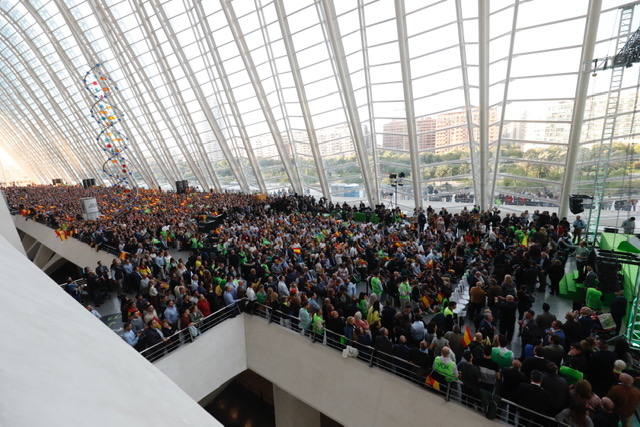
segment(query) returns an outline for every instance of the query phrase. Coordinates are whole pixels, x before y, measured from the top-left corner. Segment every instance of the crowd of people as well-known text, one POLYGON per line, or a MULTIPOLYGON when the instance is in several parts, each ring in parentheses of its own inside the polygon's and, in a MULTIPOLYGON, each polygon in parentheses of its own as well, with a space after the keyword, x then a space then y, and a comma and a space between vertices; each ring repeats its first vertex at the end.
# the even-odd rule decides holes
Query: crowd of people
MULTIPOLYGON (((428 382, 455 388, 481 401, 489 413, 501 397, 536 412, 531 417, 547 415, 574 426, 617 426, 619 421, 628 424, 640 400, 640 391, 634 387, 633 358, 624 339, 611 346, 603 339, 603 330, 596 312, 579 304, 566 314, 555 316, 547 303, 539 313, 533 310, 535 299, 557 293, 567 257, 575 251, 568 221, 547 212, 502 215, 497 209, 481 213, 477 208, 456 213, 428 208, 408 217, 396 209, 341 206, 306 196, 290 195, 266 196, 229 193, 193 193, 185 195, 140 189, 126 216, 113 214, 129 195, 121 189, 41 186, 5 188, 10 205, 21 213, 57 228, 63 222, 94 245, 115 244, 123 254, 110 265, 85 270, 86 289, 66 285, 67 291, 84 303, 96 302, 103 293, 116 292, 122 297, 123 339, 140 351, 170 339, 181 328, 197 335, 200 321, 218 309, 241 302, 251 311, 258 304, 294 319, 301 330, 314 335, 327 331, 342 337, 344 345, 371 349, 420 367, 428 382), (96 196, 104 217, 95 222, 79 219, 79 197, 96 196), (461 280, 468 282, 469 292, 466 319, 460 318, 451 293, 461 280), (190 248, 193 254, 184 260, 172 257, 169 248, 190 248), (198 229, 198 224, 211 215, 221 218, 208 230, 198 229), (376 222, 358 219, 358 213, 377 218, 376 222)), ((624 297, 618 292, 617 305, 626 308, 624 297)))

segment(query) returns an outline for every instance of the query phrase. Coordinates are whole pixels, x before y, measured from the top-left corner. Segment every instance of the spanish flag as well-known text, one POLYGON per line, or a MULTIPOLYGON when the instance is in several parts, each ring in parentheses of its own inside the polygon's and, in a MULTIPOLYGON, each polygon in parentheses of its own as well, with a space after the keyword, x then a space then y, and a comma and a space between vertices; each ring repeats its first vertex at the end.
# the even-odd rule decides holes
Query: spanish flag
POLYGON ((437 302, 440 303, 444 300, 444 294, 442 292, 438 292, 437 296, 436 297, 437 302))
POLYGON ((431 377, 431 375, 430 375, 426 378, 425 383, 426 385, 434 389, 439 391, 440 389, 440 383, 431 377))
POLYGON ((470 328, 467 326, 465 326, 464 334, 462 339, 462 343, 464 347, 467 347, 472 341, 472 336, 470 328))
POLYGON ((433 303, 433 301, 429 296, 425 295, 424 295, 421 300, 423 304, 425 307, 426 308, 430 307, 433 303))
POLYGON ((301 254, 301 248, 298 246, 292 246, 291 248, 294 254, 299 255, 297 254, 301 254))
POLYGON ((124 260, 126 260, 128 257, 129 253, 125 251, 121 251, 119 255, 119 259, 124 260))

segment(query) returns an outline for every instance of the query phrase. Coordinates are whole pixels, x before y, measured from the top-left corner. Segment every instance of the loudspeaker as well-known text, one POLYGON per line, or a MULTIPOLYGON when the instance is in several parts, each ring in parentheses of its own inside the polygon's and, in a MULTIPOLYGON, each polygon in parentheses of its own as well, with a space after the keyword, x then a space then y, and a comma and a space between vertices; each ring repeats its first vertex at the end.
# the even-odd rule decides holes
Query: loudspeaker
POLYGON ((52 184, 55 185, 62 184, 62 179, 57 178, 52 180, 52 184))
POLYGON ((89 179, 83 179, 82 182, 83 188, 85 188, 85 189, 90 187, 95 186, 95 179, 91 178, 89 179))
POLYGON ((569 199, 569 207, 570 211, 574 214, 578 214, 584 212, 583 199, 581 196, 572 195, 569 199))
POLYGON ((182 194, 186 192, 188 188, 188 181, 186 180, 182 180, 180 181, 176 181, 176 191, 178 194, 182 194))

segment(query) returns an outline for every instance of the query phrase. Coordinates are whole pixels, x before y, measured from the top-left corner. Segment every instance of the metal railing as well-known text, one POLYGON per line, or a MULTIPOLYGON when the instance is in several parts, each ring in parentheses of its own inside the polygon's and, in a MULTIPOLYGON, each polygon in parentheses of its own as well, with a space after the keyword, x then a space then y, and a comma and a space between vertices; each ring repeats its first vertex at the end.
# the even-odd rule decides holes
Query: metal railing
POLYGON ((162 341, 141 351, 141 355, 151 362, 154 362, 180 347, 194 341, 202 334, 208 330, 228 319, 236 316, 242 312, 241 306, 246 300, 242 299, 234 304, 226 306, 210 314, 199 321, 179 330, 162 341))
POLYGON ((237 316, 243 312, 263 318, 270 324, 276 324, 318 344, 340 351, 348 351, 348 357, 353 357, 372 367, 378 368, 409 381, 427 391, 440 396, 446 401, 455 402, 487 416, 515 426, 550 427, 568 427, 568 425, 558 421, 554 418, 530 410, 514 402, 501 398, 491 390, 486 390, 482 388, 470 389, 460 380, 434 385, 427 381, 433 372, 430 366, 424 366, 351 340, 345 336, 323 328, 322 332, 311 329, 302 330, 299 318, 282 312, 256 302, 249 302, 244 298, 235 304, 227 306, 209 315, 197 323, 178 331, 163 341, 145 349, 141 353, 149 362, 154 362, 182 346, 197 340, 199 335, 228 319, 237 316))
POLYGON ((427 381, 433 372, 430 366, 423 366, 377 349, 351 340, 345 336, 323 328, 322 332, 316 331, 311 327, 307 330, 303 330, 300 326, 299 318, 254 302, 246 312, 263 318, 268 321, 295 332, 316 343, 341 351, 349 351, 348 346, 358 351, 350 352, 348 357, 353 357, 373 367, 379 368, 413 383, 423 389, 441 396, 447 401, 456 402, 488 417, 497 419, 509 424, 517 426, 564 427, 568 425, 559 421, 554 418, 528 409, 514 402, 499 397, 494 390, 485 390, 484 388, 470 389, 462 381, 456 380, 448 383, 444 382, 436 385, 427 381))

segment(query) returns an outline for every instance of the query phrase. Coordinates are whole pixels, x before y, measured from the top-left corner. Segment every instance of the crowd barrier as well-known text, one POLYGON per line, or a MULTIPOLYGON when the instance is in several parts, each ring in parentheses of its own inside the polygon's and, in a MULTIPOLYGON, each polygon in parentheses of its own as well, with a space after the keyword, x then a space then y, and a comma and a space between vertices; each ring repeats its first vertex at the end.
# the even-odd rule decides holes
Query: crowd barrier
POLYGON ((242 312, 265 319, 270 324, 287 329, 300 335, 301 339, 308 339, 315 343, 341 352, 343 357, 351 357, 376 369, 380 369, 409 381, 415 385, 448 401, 455 402, 478 412, 485 416, 496 419, 508 424, 518 426, 563 427, 568 426, 553 418, 527 409, 514 402, 501 398, 494 393, 482 390, 469 392, 462 381, 457 381, 436 385, 429 381, 432 371, 429 367, 424 367, 368 346, 350 340, 343 335, 334 333, 325 328, 321 331, 305 330, 300 329, 298 318, 261 304, 244 299, 216 311, 196 324, 178 331, 163 342, 143 350, 141 354, 151 362, 156 361, 183 345, 193 342, 202 333, 229 318, 235 317, 242 312))

